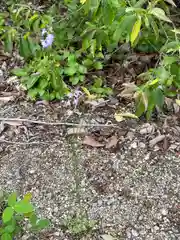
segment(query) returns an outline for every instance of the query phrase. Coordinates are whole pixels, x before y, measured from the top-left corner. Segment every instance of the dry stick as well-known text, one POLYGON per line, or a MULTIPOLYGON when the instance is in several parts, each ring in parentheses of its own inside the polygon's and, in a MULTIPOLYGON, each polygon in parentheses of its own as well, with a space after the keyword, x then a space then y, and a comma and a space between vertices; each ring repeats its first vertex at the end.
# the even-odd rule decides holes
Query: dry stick
POLYGON ((57 141, 55 142, 18 142, 10 141, 2 139, 0 139, 0 143, 14 144, 17 145, 33 145, 40 144, 45 145, 54 144, 57 143, 55 144, 61 143, 57 141))
POLYGON ((119 126, 112 124, 84 124, 78 123, 62 122, 48 122, 36 120, 27 119, 13 118, 0 118, 0 121, 7 121, 11 122, 9 121, 25 122, 37 124, 44 125, 51 125, 58 126, 63 125, 70 126, 87 127, 107 127, 120 128, 119 126))

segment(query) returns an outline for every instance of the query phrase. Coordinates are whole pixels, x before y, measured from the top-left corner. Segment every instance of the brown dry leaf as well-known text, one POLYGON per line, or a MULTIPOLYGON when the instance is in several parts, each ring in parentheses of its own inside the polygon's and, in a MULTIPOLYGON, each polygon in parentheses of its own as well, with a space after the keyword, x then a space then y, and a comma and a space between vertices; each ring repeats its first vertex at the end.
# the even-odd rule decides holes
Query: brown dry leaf
POLYGON ((121 97, 126 98, 133 98, 134 93, 136 89, 136 85, 133 83, 126 83, 122 84, 124 88, 124 89, 120 94, 121 97))
POLYGON ((86 145, 94 147, 104 147, 104 144, 101 143, 97 141, 91 136, 85 136, 84 141, 83 139, 83 144, 86 145))
POLYGON ((78 135, 87 133, 86 129, 82 127, 77 128, 79 127, 75 128, 69 128, 67 131, 67 136, 72 135, 78 135))
POLYGON ((108 148, 116 147, 116 146, 118 142, 118 138, 116 136, 112 136, 108 139, 108 143, 107 141, 105 148, 110 149, 108 148))
POLYGON ((0 96, 0 101, 2 102, 6 102, 13 101, 14 100, 14 96, 0 96))

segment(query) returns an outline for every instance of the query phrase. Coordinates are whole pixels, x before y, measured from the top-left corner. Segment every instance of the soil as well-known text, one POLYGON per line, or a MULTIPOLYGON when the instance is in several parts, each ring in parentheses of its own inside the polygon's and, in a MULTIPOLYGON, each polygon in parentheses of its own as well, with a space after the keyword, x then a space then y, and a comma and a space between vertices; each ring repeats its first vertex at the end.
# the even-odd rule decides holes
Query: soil
POLYGON ((21 100, 3 103, 0 111, 1 118, 6 118, 0 139, 0 153, 1 157, 0 164, 0 186, 5 190, 16 190, 21 194, 28 192, 33 193, 33 200, 40 216, 49 218, 51 222, 51 228, 37 235, 26 233, 18 239, 51 239, 55 240, 74 239, 103 239, 103 234, 108 234, 116 239, 168 239, 180 239, 180 179, 179 175, 180 167, 180 121, 179 114, 168 116, 163 115, 155 122, 146 123, 142 121, 131 119, 118 123, 114 120, 114 107, 103 106, 94 110, 83 108, 83 112, 77 109, 71 109, 60 102, 48 104, 43 102, 32 103, 21 99, 21 100), (107 150, 103 147, 96 148, 82 144, 84 136, 78 134, 66 135, 71 127, 65 125, 57 126, 14 121, 8 122, 8 118, 18 118, 39 120, 49 122, 67 122, 78 123, 82 121, 95 126, 86 128, 83 135, 89 135, 101 143, 107 142, 110 136, 116 136, 119 142, 107 150), (97 224, 90 232, 86 232, 80 236, 76 236, 66 228, 65 223, 66 219, 82 212, 86 213, 89 219, 97 220, 97 224), (118 127, 96 127, 97 124, 104 124, 108 122, 115 123, 118 127), (165 136, 161 141, 150 146, 151 140, 161 135, 165 136))

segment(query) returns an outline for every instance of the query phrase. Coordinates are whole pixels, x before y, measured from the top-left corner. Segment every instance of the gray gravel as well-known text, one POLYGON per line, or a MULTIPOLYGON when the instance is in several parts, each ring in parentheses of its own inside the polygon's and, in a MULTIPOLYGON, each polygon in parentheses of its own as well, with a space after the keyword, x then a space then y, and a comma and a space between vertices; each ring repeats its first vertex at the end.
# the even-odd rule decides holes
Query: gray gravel
MULTIPOLYGON (((36 236, 26 233, 18 240, 33 239, 44 240, 48 239, 55 240, 61 240, 82 239, 86 240, 99 239, 101 234, 109 234, 117 239, 138 240, 161 240, 180 239, 180 159, 179 152, 170 150, 165 152, 159 150, 160 147, 149 148, 145 135, 137 137, 135 133, 142 127, 138 125, 134 130, 130 127, 125 139, 121 139, 121 144, 114 150, 105 150, 82 146, 81 139, 77 135, 73 138, 64 138, 67 129, 63 127, 46 127, 25 125, 19 127, 11 126, 6 129, 2 136, 11 140, 24 142, 33 137, 39 141, 59 141, 58 145, 54 143, 45 146, 40 143, 32 146, 26 145, 5 144, 1 142, 0 179, 0 184, 1 188, 11 190, 16 190, 21 194, 31 191, 33 195, 33 201, 40 215, 49 218, 52 224, 52 228, 36 236), (87 212, 89 219, 97 220, 97 225, 94 230, 76 239, 68 230, 64 230, 63 225, 67 218, 81 212, 87 212)), ((0 108, 5 117, 12 116, 18 116, 25 117, 31 115, 31 118, 36 115, 49 119, 54 119, 59 118, 59 115, 49 112, 45 106, 34 106, 29 103, 22 103, 7 106, 0 108)), ((176 140, 173 144, 179 146, 177 135, 176 140)), ((59 108, 59 112, 63 115, 63 110, 59 108)))
MULTIPOLYGON (((130 120, 120 124, 121 129, 116 133, 111 128, 111 135, 116 134, 120 140, 118 146, 114 149, 105 150, 82 146, 82 139, 78 136, 66 138, 67 128, 63 126, 59 127, 30 125, 25 123, 21 126, 12 126, 6 125, 5 129, 0 133, 0 178, 0 188, 11 191, 17 190, 21 195, 31 191, 33 198, 33 202, 40 216, 50 219, 51 223, 51 228, 37 235, 26 232, 17 240, 111 240, 117 239, 122 240, 176 240, 180 238, 180 119, 177 112, 177 116, 173 116, 165 130, 162 126, 162 122, 148 124, 139 123, 135 120, 130 120), (67 218, 86 212, 89 219, 97 220, 96 226, 89 233, 85 232, 82 236, 75 237, 64 225, 67 218), (104 234, 108 234, 114 238, 108 239, 99 238, 104 234), (29 141, 38 143, 33 145, 22 145, 29 141), (161 139, 165 142, 156 144, 155 140, 161 139), (166 147, 166 136, 168 140, 168 151, 166 147), (46 141, 51 142, 47 145, 42 145, 46 141), (3 143, 4 139, 12 143, 3 143), (20 142, 19 146, 14 142, 20 142)), ((75 114, 63 104, 56 103, 51 105, 38 103, 34 104, 26 101, 16 101, 16 93, 14 102, 1 103, 0 117, 15 117, 28 118, 49 121, 73 121, 77 122, 82 118, 95 124, 99 123, 104 124, 108 121, 114 121, 114 112, 116 107, 117 99, 107 106, 102 104, 105 108, 101 108, 86 116, 84 112, 75 114)), ((16 55, 1 64, 0 75, 1 92, 11 93, 12 89, 24 98, 24 93, 20 92, 19 81, 13 77, 8 79, 9 69, 23 64, 22 59, 16 55)), ((106 141, 107 133, 102 129, 95 129, 106 141)))

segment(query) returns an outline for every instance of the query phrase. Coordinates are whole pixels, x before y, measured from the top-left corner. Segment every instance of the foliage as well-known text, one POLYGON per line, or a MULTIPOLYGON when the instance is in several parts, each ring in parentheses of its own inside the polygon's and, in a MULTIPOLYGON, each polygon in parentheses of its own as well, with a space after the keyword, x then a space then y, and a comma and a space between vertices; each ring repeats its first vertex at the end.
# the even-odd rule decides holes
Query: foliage
POLYGON ((29 219, 30 224, 31 226, 31 230, 36 231, 42 230, 43 229, 49 226, 49 221, 46 219, 38 219, 38 218, 35 213, 35 210, 33 206, 30 202, 31 198, 31 193, 28 193, 24 195, 23 199, 19 199, 16 193, 17 192, 14 192, 9 195, 5 194, 2 191, 0 194, 0 204, 2 208, 1 210, 2 212, 0 227, 0 236, 2 240, 9 240, 14 239, 14 237, 18 235, 22 230, 22 226, 23 220, 28 219, 29 219))
POLYGON ((85 233, 90 232, 96 225, 96 221, 92 220, 89 220, 85 215, 81 214, 73 217, 68 217, 70 218, 66 219, 64 226, 71 234, 77 236, 81 236, 85 233))
MULTIPOLYGON (((169 16, 169 8, 166 2, 162 0, 145 1, 128 0, 109 0, 105 1, 99 0, 64 0, 64 3, 56 2, 42 11, 42 10, 32 4, 22 4, 18 3, 10 4, 7 11, 0 14, 0 34, 6 50, 11 53, 14 47, 18 48, 21 56, 25 59, 26 63, 23 69, 15 69, 13 73, 20 77, 23 85, 28 91, 31 98, 42 98, 47 100, 60 99, 69 94, 76 85, 80 86, 85 89, 87 93, 105 96, 113 93, 107 86, 106 81, 90 75, 90 72, 103 69, 111 55, 118 49, 120 45, 126 42, 130 44, 135 51, 152 52, 160 52, 162 60, 158 68, 149 70, 146 75, 146 82, 141 86, 137 87, 136 99, 138 103, 137 108, 137 114, 140 115, 145 111, 149 117, 156 106, 162 107, 164 97, 169 94, 172 85, 179 89, 179 81, 178 74, 175 69, 179 66, 175 62, 164 65, 164 59, 167 59, 170 55, 179 59, 179 47, 178 37, 179 33, 169 16)), ((173 1, 166 1, 172 3, 173 5, 173 1)))

